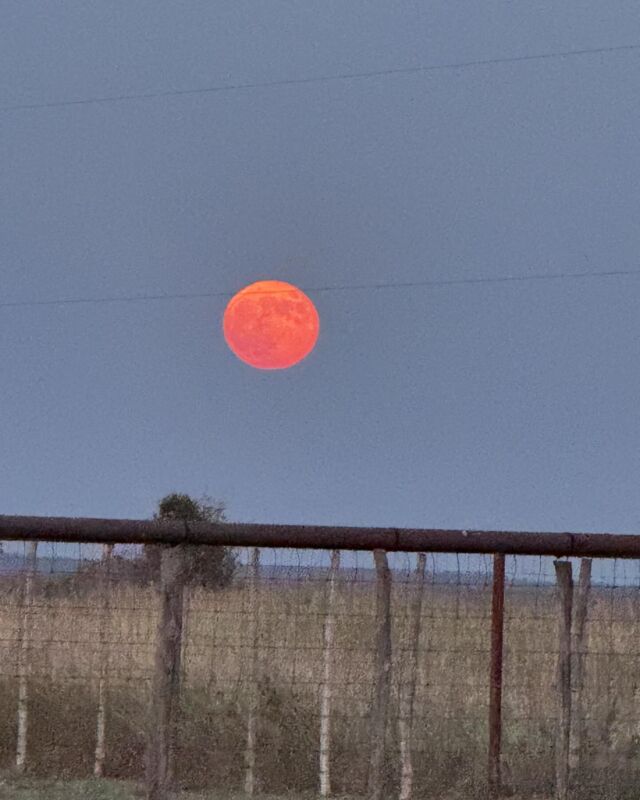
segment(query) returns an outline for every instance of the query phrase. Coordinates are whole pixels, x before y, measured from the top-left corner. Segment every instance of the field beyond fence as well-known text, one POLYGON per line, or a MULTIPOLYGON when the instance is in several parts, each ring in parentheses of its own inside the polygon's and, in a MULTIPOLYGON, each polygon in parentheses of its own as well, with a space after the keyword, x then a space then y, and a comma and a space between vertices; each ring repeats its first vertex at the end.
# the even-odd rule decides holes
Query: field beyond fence
MULTIPOLYGON (((394 553, 388 560, 390 670, 384 668, 384 607, 381 603, 380 577, 369 554, 332 554, 321 550, 238 551, 240 564, 231 582, 222 588, 185 590, 173 765, 175 785, 183 791, 308 796, 372 796, 370 777, 376 730, 384 710, 381 767, 385 799, 409 791, 412 798, 473 798, 486 797, 492 627, 492 561, 491 556, 394 553), (389 680, 386 704, 379 704, 386 674, 389 680), (248 753, 248 727, 255 732, 248 753), (247 788, 248 762, 253 784, 247 788)), ((0 577, 0 767, 11 777, 22 747, 22 775, 67 781, 90 778, 96 771, 110 779, 142 785, 159 629, 160 598, 157 587, 135 585, 113 570, 107 580, 81 578, 74 559, 61 557, 29 561, 28 547, 5 546, 8 568, 0 577)), ((581 637, 571 628, 579 672, 569 684, 573 700, 571 798, 636 798, 640 777, 640 570, 636 561, 611 561, 589 584, 581 637)), ((506 557, 500 791, 522 797, 557 797, 558 726, 562 724, 559 669, 562 653, 563 602, 550 556, 506 557)), ((73 548, 86 561, 102 557, 99 546, 73 548)), ((574 560, 574 590, 578 591, 578 562, 574 560)))

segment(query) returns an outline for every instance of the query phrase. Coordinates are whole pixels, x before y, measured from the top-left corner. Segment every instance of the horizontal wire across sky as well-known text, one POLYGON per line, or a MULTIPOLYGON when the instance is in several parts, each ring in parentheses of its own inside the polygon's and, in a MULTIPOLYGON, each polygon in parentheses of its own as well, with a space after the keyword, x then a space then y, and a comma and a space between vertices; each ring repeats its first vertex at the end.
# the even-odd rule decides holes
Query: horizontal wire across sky
POLYGON ((109 103, 127 102, 178 96, 233 92, 291 86, 378 78, 382 77, 415 75, 437 71, 444 71, 477 68, 501 64, 549 60, 640 51, 640 44, 630 44, 516 56, 510 56, 410 67, 392 68, 377 70, 266 81, 231 84, 223 84, 200 88, 167 90, 86 98, 0 106, 0 113, 4 113, 109 103))
MULTIPOLYGON (((612 270, 588 272, 543 273, 539 274, 449 279, 439 279, 418 281, 369 283, 345 285, 328 285, 313 287, 300 287, 306 292, 315 293, 349 291, 373 291, 389 289, 404 289, 426 287, 508 283, 551 280, 601 278, 640 276, 640 269, 633 270, 612 270)), ((57 306, 81 304, 97 304, 127 302, 146 302, 168 300, 212 298, 231 298, 237 291, 226 291, 133 295, 35 300, 21 300, 0 302, 0 309, 46 306, 57 306)), ((270 291, 256 289, 255 294, 281 293, 287 290, 279 289, 270 291)))

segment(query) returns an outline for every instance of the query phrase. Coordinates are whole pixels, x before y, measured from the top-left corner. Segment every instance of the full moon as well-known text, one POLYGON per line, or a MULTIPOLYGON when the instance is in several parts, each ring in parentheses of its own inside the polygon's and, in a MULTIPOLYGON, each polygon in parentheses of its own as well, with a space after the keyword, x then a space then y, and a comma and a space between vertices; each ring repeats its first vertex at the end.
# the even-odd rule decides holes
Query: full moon
POLYGON ((319 317, 313 302, 300 289, 286 282, 271 280, 254 282, 238 292, 229 302, 224 313, 223 324, 224 337, 231 350, 239 359, 253 367, 266 370, 285 369, 297 364, 313 350, 319 334, 319 317))

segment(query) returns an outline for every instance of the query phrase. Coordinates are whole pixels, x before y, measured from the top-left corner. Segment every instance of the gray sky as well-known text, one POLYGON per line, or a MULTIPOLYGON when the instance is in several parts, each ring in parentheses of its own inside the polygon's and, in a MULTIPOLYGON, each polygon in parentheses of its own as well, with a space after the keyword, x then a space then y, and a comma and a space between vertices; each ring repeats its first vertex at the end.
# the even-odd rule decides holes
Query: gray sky
MULTIPOLYGON (((220 331, 226 297, 137 303, 0 308, 1 417, 0 505, 3 513, 147 517, 166 491, 206 492, 227 501, 232 519, 377 525, 638 531, 640 521, 639 276, 309 293, 321 314, 321 335, 314 354, 293 370, 271 373, 252 370, 229 353, 220 331)), ((234 292, 253 280, 276 277, 303 287, 640 268, 640 51, 415 74, 0 113, 0 302, 180 292, 234 292)), ((0 42, 0 106, 318 76, 640 43, 640 11, 634 2, 336 2, 62 2, 44 14, 42 2, 4 2, 0 42)))

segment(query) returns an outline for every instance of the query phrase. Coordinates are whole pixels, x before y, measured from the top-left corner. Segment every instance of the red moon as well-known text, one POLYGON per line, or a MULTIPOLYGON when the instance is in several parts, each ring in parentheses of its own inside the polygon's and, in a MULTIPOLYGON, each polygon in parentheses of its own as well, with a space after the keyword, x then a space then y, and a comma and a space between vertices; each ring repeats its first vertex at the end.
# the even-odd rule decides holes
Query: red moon
POLYGON ((238 292, 229 302, 224 313, 223 324, 224 337, 231 350, 239 359, 253 367, 266 370, 285 369, 295 365, 307 356, 315 346, 319 333, 319 317, 313 302, 300 289, 286 282, 271 280, 254 282, 238 292))

